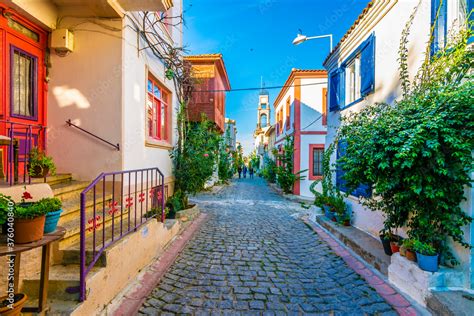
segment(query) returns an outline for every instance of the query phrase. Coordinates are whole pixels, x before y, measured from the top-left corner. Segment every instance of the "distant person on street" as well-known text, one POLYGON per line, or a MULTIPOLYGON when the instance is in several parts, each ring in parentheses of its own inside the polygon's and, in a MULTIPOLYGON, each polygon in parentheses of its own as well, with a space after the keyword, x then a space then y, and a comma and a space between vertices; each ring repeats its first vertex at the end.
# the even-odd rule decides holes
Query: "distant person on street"
POLYGON ((243 168, 243 177, 246 178, 247 170, 248 170, 246 165, 244 165, 243 168))
POLYGON ((249 175, 250 179, 253 179, 254 173, 253 165, 252 167, 250 164, 249 169, 249 175))
POLYGON ((239 180, 241 178, 242 170, 242 168, 239 164, 238 169, 239 180))

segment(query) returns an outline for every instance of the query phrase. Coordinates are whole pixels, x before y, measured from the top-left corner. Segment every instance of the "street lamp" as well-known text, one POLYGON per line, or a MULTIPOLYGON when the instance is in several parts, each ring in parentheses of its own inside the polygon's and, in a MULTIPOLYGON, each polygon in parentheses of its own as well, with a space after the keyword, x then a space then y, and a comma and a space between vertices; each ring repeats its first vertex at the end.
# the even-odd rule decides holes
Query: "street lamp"
POLYGON ((332 51, 333 45, 332 38, 332 34, 323 35, 317 36, 308 37, 304 35, 300 34, 297 34, 296 38, 293 40, 293 44, 296 45, 298 45, 308 40, 323 38, 329 37, 330 41, 330 52, 332 51))

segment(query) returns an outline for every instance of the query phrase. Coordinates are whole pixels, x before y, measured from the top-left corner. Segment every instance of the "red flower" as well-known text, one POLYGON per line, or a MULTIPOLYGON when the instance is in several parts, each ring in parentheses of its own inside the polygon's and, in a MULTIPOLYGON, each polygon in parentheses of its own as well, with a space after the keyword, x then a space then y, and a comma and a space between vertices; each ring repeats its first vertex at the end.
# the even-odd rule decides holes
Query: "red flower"
POLYGON ((29 199, 33 199, 32 195, 29 193, 29 192, 25 191, 22 196, 22 199, 26 200, 29 199))
POLYGON ((204 157, 208 157, 210 155, 206 153, 205 152, 204 157))

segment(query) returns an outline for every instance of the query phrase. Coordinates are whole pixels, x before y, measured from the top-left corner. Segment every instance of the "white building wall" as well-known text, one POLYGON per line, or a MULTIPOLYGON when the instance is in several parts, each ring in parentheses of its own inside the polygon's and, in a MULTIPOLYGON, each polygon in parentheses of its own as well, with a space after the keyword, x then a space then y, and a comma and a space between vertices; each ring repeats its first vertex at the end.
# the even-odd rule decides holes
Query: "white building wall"
MULTIPOLYGON (((169 151, 176 142, 176 114, 179 104, 175 91, 173 81, 165 78, 165 66, 149 49, 142 50, 138 53, 136 45, 137 33, 132 29, 130 20, 125 19, 124 36, 127 40, 123 41, 123 55, 124 74, 122 83, 123 97, 123 169, 127 170, 154 167, 158 167, 166 177, 172 177, 172 162, 169 155, 169 151), (172 117, 171 140, 169 144, 164 143, 158 144, 147 142, 146 121, 147 80, 149 71, 163 86, 172 91, 172 102, 169 107, 173 112, 172 117)), ((182 41, 181 33, 173 28, 172 32, 175 45, 181 46, 182 41)), ((180 10, 178 0, 172 10, 180 10)), ((141 39, 140 47, 146 47, 146 43, 141 39)))
MULTIPOLYGON (((72 127, 67 127, 65 121, 71 119, 73 123, 113 143, 122 145, 122 97, 121 92, 122 80, 122 45, 121 32, 112 32, 82 19, 72 18, 63 18, 59 27, 67 28, 82 22, 87 22, 81 25, 80 30, 74 31, 74 51, 65 57, 60 57, 51 51, 51 67, 49 72, 47 149, 49 154, 53 157, 56 164, 58 173, 65 172, 72 172, 75 178, 81 180, 92 180, 103 171, 121 170, 122 152, 72 127)), ((123 27, 120 21, 104 21, 101 22, 119 30, 123 27)))
MULTIPOLYGON (((307 79, 301 79, 301 131, 326 131, 326 126, 324 126, 322 117, 323 113, 323 89, 327 87, 327 78, 309 78, 307 79)), ((324 145, 324 142, 320 143, 324 145)))
POLYGON ((275 125, 276 131, 275 129, 276 140, 275 145, 278 149, 279 144, 284 144, 284 140, 287 135, 292 135, 294 131, 294 87, 289 87, 284 96, 276 106, 274 107, 275 111, 275 125), (278 121, 277 120, 277 113, 279 113, 280 109, 283 109, 283 121, 282 119, 283 130, 279 135, 277 128, 278 121), (290 100, 290 127, 287 131, 286 126, 287 119, 286 106, 286 102, 289 96, 290 100))
MULTIPOLYGON (((388 4, 387 8, 391 8, 387 13, 383 12, 365 22, 361 23, 365 27, 357 27, 341 46, 340 50, 334 54, 338 58, 331 58, 327 64, 328 74, 342 62, 374 31, 376 50, 375 59, 375 91, 359 103, 341 111, 328 113, 328 134, 326 140, 326 148, 333 142, 340 119, 340 115, 346 116, 358 111, 365 106, 377 102, 386 102, 390 103, 401 98, 401 88, 399 78, 398 49, 403 28, 413 11, 418 1, 402 0, 388 4)), ((410 33, 408 46, 409 50, 408 57, 409 76, 413 79, 424 59, 426 47, 429 40, 431 17, 431 1, 423 0, 414 20, 410 33)), ((372 211, 363 207, 358 201, 357 197, 351 196, 345 200, 349 205, 353 213, 353 225, 358 228, 369 233, 378 239, 378 232, 383 228, 384 217, 382 213, 372 211)), ((462 263, 455 269, 464 271, 466 287, 474 288, 474 253, 451 242, 456 255, 462 263)), ((473 193, 471 189, 466 189, 466 195, 467 201, 462 204, 467 214, 473 216, 473 193)), ((474 239, 473 226, 464 228, 466 241, 470 242, 474 239)), ((451 0, 448 4, 448 19, 450 15, 449 10, 452 5, 451 0)), ((332 163, 336 162, 336 154, 333 154, 332 163)), ((403 230, 398 232, 403 236, 407 236, 403 230)), ((448 21, 448 27, 453 25, 453 21, 448 21)))
MULTIPOLYGON (((323 123, 323 89, 327 87, 327 78, 307 78, 301 80, 301 132, 326 132, 326 127, 323 123)), ((309 176, 311 167, 310 164, 310 145, 318 144, 323 145, 325 144, 325 135, 323 134, 306 135, 301 134, 300 170, 309 170, 304 173, 305 179, 300 181, 300 196, 313 198, 314 196, 309 189, 310 185, 316 180, 311 180, 309 176)), ((321 184, 318 184, 315 189, 321 192, 322 188, 321 184)))

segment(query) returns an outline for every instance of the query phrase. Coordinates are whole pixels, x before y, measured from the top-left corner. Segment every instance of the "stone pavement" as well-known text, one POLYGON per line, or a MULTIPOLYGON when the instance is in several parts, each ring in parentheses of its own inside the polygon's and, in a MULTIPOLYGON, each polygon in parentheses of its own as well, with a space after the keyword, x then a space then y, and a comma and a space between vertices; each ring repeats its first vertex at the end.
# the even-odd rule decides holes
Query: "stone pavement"
POLYGON ((247 315, 302 314, 371 315, 397 315, 390 305, 323 240, 302 222, 291 215, 302 210, 299 205, 285 200, 268 188, 263 180, 257 179, 238 179, 216 195, 202 194, 196 198, 203 212, 209 213, 208 219, 185 248, 140 309, 138 313, 151 315, 184 314, 206 315, 210 314, 247 315))

